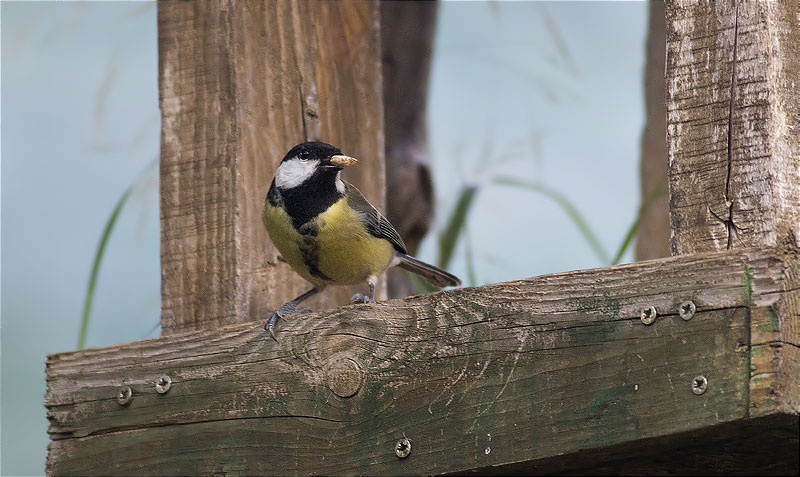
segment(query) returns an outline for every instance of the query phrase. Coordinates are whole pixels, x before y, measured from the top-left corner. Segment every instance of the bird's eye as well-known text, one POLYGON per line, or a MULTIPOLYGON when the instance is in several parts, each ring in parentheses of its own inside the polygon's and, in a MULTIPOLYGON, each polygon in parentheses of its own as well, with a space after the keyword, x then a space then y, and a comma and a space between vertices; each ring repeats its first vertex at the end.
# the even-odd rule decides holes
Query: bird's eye
POLYGON ((301 151, 299 155, 300 158, 304 160, 308 159, 310 156, 310 152, 306 151, 301 151))

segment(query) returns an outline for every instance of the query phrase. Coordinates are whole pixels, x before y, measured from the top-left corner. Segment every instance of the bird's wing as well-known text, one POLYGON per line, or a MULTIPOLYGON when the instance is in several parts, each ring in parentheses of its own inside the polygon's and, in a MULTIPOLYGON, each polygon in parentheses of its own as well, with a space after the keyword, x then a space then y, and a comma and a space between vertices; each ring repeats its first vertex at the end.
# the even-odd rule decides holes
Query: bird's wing
POLYGON ((397 251, 406 254, 407 250, 405 245, 401 237, 392 224, 376 209, 366 200, 358 189, 351 184, 346 183, 347 190, 346 194, 349 206, 361 213, 365 223, 365 227, 370 234, 376 237, 384 239, 389 241, 397 251))

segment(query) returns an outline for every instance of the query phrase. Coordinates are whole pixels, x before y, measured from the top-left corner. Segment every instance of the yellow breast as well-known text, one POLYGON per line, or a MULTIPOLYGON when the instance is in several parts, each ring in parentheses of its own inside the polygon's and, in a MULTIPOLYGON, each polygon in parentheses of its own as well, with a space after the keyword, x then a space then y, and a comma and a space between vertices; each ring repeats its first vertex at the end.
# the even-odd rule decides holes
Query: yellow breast
POLYGON ((394 249, 388 241, 373 236, 366 231, 359 213, 347 205, 347 198, 342 198, 314 220, 319 226, 318 240, 319 254, 319 269, 338 284, 352 284, 363 283, 368 276, 381 274, 389 265, 394 255, 394 249))
POLYGON ((330 283, 345 285, 362 283, 371 275, 378 275, 388 267, 394 255, 394 249, 388 241, 373 236, 366 231, 359 213, 348 206, 346 198, 342 198, 312 221, 315 226, 314 234, 301 235, 292 225, 291 220, 283 209, 266 204, 263 213, 263 219, 271 238, 285 260, 305 279, 315 284, 330 283), (311 260, 319 271, 331 280, 326 281, 312 275, 307 264, 311 260), (310 249, 313 256, 309 256, 310 249), (308 246, 311 241, 312 247, 308 246))

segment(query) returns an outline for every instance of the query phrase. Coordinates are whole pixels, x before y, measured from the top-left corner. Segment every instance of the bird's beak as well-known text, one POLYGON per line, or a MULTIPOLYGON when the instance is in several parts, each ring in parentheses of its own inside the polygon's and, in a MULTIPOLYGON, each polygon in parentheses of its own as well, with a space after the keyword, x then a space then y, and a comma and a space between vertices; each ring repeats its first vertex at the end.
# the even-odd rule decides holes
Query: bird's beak
POLYGON ((343 155, 335 155, 330 158, 329 162, 333 165, 339 167, 345 167, 357 164, 359 162, 355 158, 343 155))

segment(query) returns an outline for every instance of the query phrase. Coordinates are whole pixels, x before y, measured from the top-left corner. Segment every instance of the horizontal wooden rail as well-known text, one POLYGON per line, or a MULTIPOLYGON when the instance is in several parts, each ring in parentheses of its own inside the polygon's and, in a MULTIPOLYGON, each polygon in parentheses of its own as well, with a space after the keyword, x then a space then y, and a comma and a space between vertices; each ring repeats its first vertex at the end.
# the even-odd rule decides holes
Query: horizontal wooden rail
MULTIPOLYGON (((768 249, 717 252, 544 276, 475 288, 464 288, 375 304, 342 307, 328 313, 292 317, 280 322, 277 343, 268 338, 260 323, 236 324, 210 332, 196 331, 116 346, 50 355, 47 364, 47 405, 51 439, 47 471, 52 474, 203 474, 231 472, 249 474, 395 474, 444 473, 539 460, 761 416, 798 413, 800 265, 796 250, 768 249), (691 300, 696 310, 688 320, 680 316, 681 304, 691 300), (406 438, 412 447, 406 458, 398 457, 396 446, 406 438), (164 394, 157 392, 156 381, 166 374, 172 383, 164 394), (643 323, 642 312, 655 308, 653 324, 643 323), (118 399, 119 390, 130 387, 131 399, 118 399)), ((691 315, 691 306, 685 305, 683 316, 691 315)))

